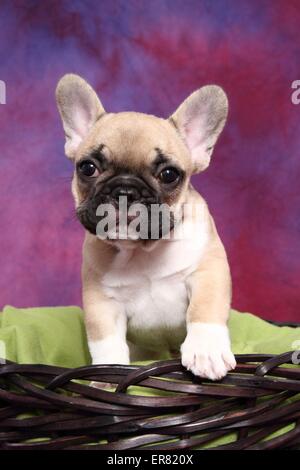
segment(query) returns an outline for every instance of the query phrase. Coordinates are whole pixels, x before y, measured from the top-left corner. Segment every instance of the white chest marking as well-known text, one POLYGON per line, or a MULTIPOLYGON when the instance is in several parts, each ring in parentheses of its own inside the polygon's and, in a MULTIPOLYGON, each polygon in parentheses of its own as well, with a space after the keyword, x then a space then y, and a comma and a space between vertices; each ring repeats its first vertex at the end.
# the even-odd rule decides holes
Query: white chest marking
POLYGON ((161 240, 152 251, 123 249, 118 253, 111 267, 102 280, 102 287, 106 295, 120 303, 127 318, 128 339, 137 344, 155 350, 159 347, 171 349, 178 347, 185 337, 185 319, 189 300, 185 282, 188 275, 194 271, 199 263, 207 241, 206 230, 191 239, 177 240, 161 240))

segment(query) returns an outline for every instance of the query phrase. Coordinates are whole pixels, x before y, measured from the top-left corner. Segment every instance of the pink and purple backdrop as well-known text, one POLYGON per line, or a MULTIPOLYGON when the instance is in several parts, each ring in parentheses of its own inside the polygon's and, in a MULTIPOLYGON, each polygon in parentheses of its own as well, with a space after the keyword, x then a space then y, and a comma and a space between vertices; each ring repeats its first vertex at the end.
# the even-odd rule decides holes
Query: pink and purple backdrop
POLYGON ((229 97, 230 111, 228 124, 216 148, 211 168, 194 179, 194 183, 207 200, 227 249, 232 269, 234 291, 233 304, 236 308, 253 312, 269 319, 300 321, 300 191, 299 187, 300 177, 300 107, 291 103, 291 83, 300 77, 300 2, 291 0, 198 0, 42 1, 0 0, 0 78, 7 84, 7 105, 0 105, 0 245, 1 255, 0 278, 0 303, 24 306, 80 304, 80 265, 83 230, 74 217, 70 187, 71 165, 63 155, 63 135, 54 100, 54 92, 57 81, 67 71, 83 75, 97 89, 106 108, 111 111, 135 110, 167 117, 188 94, 203 84, 216 83, 224 87, 229 97))

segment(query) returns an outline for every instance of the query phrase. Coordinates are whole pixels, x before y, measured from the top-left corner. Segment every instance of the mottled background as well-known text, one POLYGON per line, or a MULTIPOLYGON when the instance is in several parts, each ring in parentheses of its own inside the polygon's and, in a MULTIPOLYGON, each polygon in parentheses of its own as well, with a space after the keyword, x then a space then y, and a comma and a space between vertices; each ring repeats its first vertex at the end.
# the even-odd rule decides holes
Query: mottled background
POLYGON ((300 238, 299 190, 300 172, 300 107, 291 103, 291 82, 300 78, 300 2, 296 0, 207 0, 34 1, 0 1, 0 78, 7 83, 7 105, 0 105, 0 246, 1 260, 0 283, 0 303, 24 306, 80 304, 80 264, 83 229, 75 220, 69 186, 72 167, 63 154, 63 134, 54 101, 54 90, 58 79, 66 72, 75 72, 82 75, 96 87, 107 110, 114 111, 135 110, 167 117, 188 94, 203 84, 216 83, 224 87, 229 96, 231 110, 228 124, 216 148, 212 164, 208 170, 194 179, 194 183, 207 200, 227 249, 232 269, 234 290, 234 306, 270 319, 300 321, 300 238))

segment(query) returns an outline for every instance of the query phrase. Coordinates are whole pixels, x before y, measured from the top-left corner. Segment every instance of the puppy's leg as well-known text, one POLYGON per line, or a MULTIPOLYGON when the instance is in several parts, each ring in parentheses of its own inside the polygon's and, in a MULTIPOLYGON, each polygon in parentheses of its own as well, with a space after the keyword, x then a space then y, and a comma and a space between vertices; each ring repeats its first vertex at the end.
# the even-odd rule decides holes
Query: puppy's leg
MULTIPOLYGON (((130 364, 129 349, 126 340, 126 336, 127 322, 125 314, 120 304, 113 300, 108 298, 101 292, 101 288, 99 284, 95 285, 91 282, 85 282, 83 286, 83 304, 85 316, 85 322, 88 340, 89 349, 92 359, 92 364, 130 364)), ((103 387, 103 386, 110 387, 113 385, 95 382, 92 385, 103 387)))
POLYGON ((105 300, 99 296, 97 303, 94 295, 94 301, 84 302, 85 321, 88 340, 88 344, 93 364, 129 364, 129 349, 126 340, 126 318, 120 306, 112 300, 105 300))
POLYGON ((190 297, 190 303, 187 312, 187 336, 181 347, 182 364, 196 375, 214 380, 218 380, 225 376, 228 371, 235 368, 236 362, 231 350, 229 334, 227 323, 230 309, 231 295, 231 284, 229 268, 224 248, 219 239, 216 239, 211 245, 205 257, 201 262, 201 266, 187 280, 190 297))

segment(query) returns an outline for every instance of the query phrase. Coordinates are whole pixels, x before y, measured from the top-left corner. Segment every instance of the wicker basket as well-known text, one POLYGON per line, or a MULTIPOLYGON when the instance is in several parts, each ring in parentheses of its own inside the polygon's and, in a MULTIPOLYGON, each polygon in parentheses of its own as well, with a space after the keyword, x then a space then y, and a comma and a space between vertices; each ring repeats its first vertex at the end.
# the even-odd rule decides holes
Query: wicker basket
POLYGON ((183 368, 178 360, 163 361, 144 366, 99 365, 71 369, 42 365, 21 365, 9 362, 0 366, 0 449, 42 449, 111 450, 140 449, 170 450, 203 448, 208 446, 215 449, 257 449, 300 448, 300 367, 281 366, 292 362, 293 352, 277 356, 267 355, 237 355, 237 368, 218 383, 197 378, 183 368), (114 392, 93 387, 84 380, 119 384, 114 392), (136 389, 127 390, 133 385, 138 385, 139 394, 134 394, 136 389))

